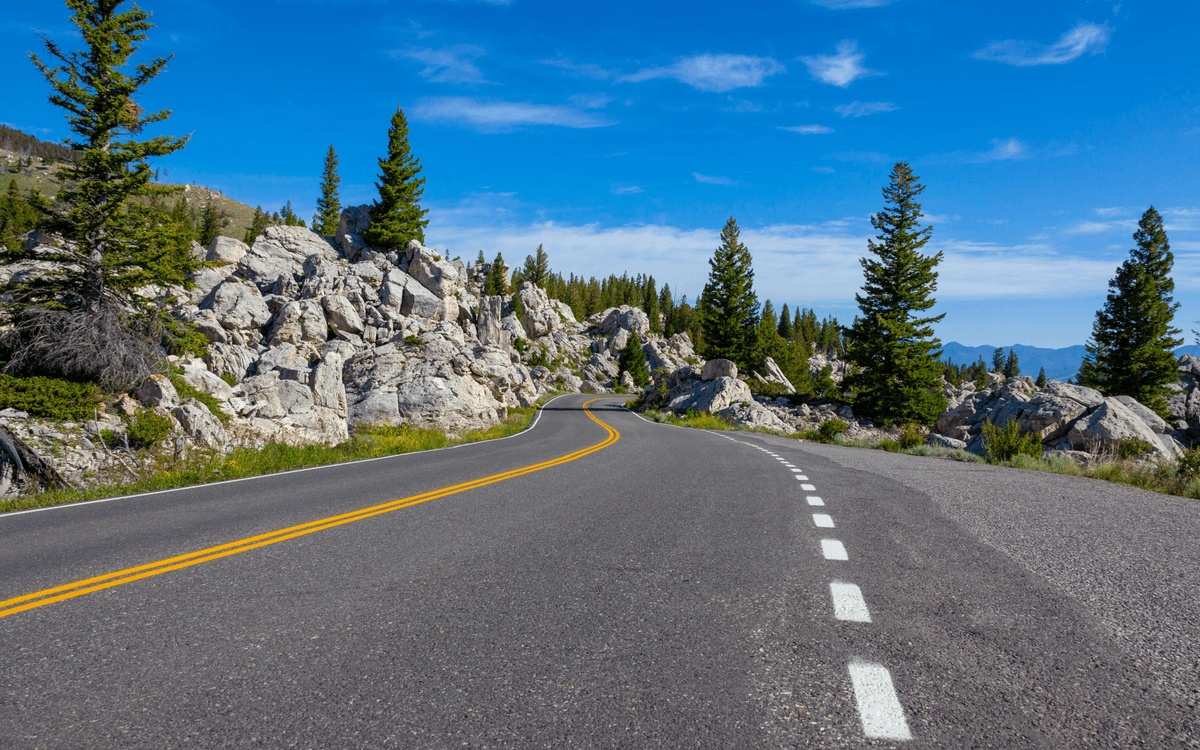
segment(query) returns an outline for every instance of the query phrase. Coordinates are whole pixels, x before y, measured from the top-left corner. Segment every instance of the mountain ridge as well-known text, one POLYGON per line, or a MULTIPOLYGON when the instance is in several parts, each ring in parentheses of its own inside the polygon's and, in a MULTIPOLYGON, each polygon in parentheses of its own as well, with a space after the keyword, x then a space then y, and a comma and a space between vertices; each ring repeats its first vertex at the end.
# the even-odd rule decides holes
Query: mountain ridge
MULTIPOLYGON (((1017 355, 1022 375, 1036 376, 1040 368, 1044 368, 1048 379, 1064 381, 1075 376, 1086 353, 1084 345, 1075 345, 1056 349, 1036 347, 1022 344, 1001 347, 1006 354, 1011 349, 1017 355)), ((981 355, 984 362, 990 366, 995 346, 985 345, 971 347, 952 341, 943 345, 941 359, 956 364, 970 364, 977 361, 981 355)), ((1174 350, 1176 357, 1186 354, 1200 356, 1200 345, 1185 345, 1174 350)))

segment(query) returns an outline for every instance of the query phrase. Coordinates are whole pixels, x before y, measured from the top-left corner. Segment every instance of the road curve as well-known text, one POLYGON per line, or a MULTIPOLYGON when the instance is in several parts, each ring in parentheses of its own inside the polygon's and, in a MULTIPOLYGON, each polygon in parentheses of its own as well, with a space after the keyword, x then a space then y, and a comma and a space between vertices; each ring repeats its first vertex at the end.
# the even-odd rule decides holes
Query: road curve
POLYGON ((583 409, 590 397, 568 396, 548 404, 535 428, 509 440, 0 518, 0 635, 6 645, 0 688, 0 745, 7 748, 346 747, 1198 747, 1196 642, 1199 506, 1195 503, 1077 479, 811 444, 764 435, 690 430, 649 423, 605 398, 583 409))

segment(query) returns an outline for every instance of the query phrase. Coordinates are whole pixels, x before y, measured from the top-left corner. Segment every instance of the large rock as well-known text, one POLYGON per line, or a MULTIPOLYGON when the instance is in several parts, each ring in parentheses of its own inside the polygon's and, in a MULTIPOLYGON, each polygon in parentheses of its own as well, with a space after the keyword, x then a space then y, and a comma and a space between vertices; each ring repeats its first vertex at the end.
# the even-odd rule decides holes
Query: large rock
POLYGON ((1097 390, 1083 386, 1070 384, 1055 380, 1049 380, 1043 390, 1045 394, 1071 399, 1090 409, 1100 405, 1104 402, 1104 396, 1097 390))
POLYGON ((204 357, 204 361, 210 372, 218 376, 231 375, 238 382, 249 374, 251 366, 257 358, 256 354, 245 347, 232 344, 216 344, 210 343, 207 352, 204 357))
POLYGON ((305 342, 319 345, 328 339, 328 327, 320 301, 310 299, 289 301, 281 308, 271 331, 269 339, 272 347, 282 343, 298 344, 305 342))
POLYGON ((408 274, 419 281, 430 293, 439 298, 452 297, 463 288, 464 279, 455 265, 435 251, 425 247, 414 239, 407 244, 406 253, 409 259, 408 274))
MULTIPOLYGON (((290 254, 292 258, 301 262, 313 254, 318 254, 329 260, 336 260, 339 256, 337 248, 326 239, 305 227, 295 226, 274 225, 267 227, 262 237, 265 242, 281 248, 290 254)), ((261 243, 256 241, 255 248, 261 243)))
POLYGON ((821 373, 824 368, 828 366, 830 369, 830 377, 833 382, 840 384, 844 378, 850 373, 851 365, 848 363, 825 355, 818 352, 807 360, 808 367, 811 375, 815 377, 821 373))
POLYGON ((731 377, 719 377, 711 381, 699 383, 689 390, 673 398, 668 405, 670 409, 681 412, 692 411, 715 413, 721 411, 738 402, 753 402, 753 396, 749 388, 744 382, 731 377))
POLYGON ((221 449, 227 441, 226 431, 219 419, 214 415, 202 403, 190 398, 187 402, 175 407, 171 412, 187 435, 205 447, 211 449, 221 449))
POLYGON ((202 309, 210 309, 224 328, 234 330, 260 328, 270 321, 272 315, 259 290, 256 286, 231 279, 217 286, 201 304, 202 309))
POLYGON ((1149 445, 1156 453, 1168 458, 1175 458, 1180 453, 1171 438, 1162 439, 1137 415, 1116 398, 1105 398, 1096 409, 1073 424, 1067 436, 1072 448, 1092 453, 1115 452, 1121 440, 1137 439, 1149 445))
POLYGON ((1084 406, 1076 400, 1042 393, 1027 401, 1012 399, 1003 402, 990 418, 997 427, 1005 427, 1011 419, 1016 419, 1022 434, 1031 432, 1035 434, 1044 442, 1052 441, 1066 434, 1074 420, 1083 415, 1086 410, 1084 406))
POLYGON ((614 308, 609 308, 588 318, 588 322, 596 326, 600 334, 607 336, 613 335, 620 329, 638 333, 640 338, 645 339, 650 329, 650 322, 648 316, 639 308, 624 305, 614 308))
POLYGON ((739 402, 719 411, 717 414, 733 424, 747 427, 751 429, 776 431, 789 434, 797 431, 785 423, 772 411, 754 402, 739 402))
POLYGON ((221 400, 228 400, 233 395, 233 388, 219 376, 203 368, 184 364, 181 368, 180 377, 187 384, 203 393, 211 395, 221 400))
POLYGON ((717 358, 706 361, 700 376, 701 380, 710 381, 720 378, 737 378, 738 374, 738 369, 735 363, 726 359, 717 358))
POLYGON ((1162 418, 1151 409, 1145 406, 1130 396, 1116 396, 1115 399, 1121 403, 1138 417, 1154 432, 1160 435, 1165 435, 1173 433, 1171 426, 1162 418))
POLYGON ((766 372, 766 376, 759 377, 766 382, 778 383, 783 385, 788 393, 795 393, 795 389, 774 360, 769 356, 765 358, 764 369, 766 372))
POLYGON ((205 256, 205 261, 223 264, 237 264, 250 249, 245 243, 231 237, 217 236, 210 244, 205 256))
POLYGON ((362 236, 369 227, 371 219, 370 205, 361 205, 344 209, 339 218, 339 222, 335 235, 335 240, 348 260, 356 260, 365 248, 365 243, 362 236))
POLYGON ((160 406, 169 409, 179 405, 180 401, 177 391, 166 375, 158 374, 146 379, 140 384, 136 393, 136 397, 141 404, 152 407, 160 406))
POLYGON ((484 296, 480 300, 476 323, 478 341, 485 346, 493 346, 506 349, 511 343, 505 334, 502 326, 504 301, 502 296, 484 296))
POLYGON ((360 335, 364 330, 364 322, 347 296, 337 294, 324 296, 321 301, 329 327, 336 332, 348 332, 360 335))
POLYGON ((515 293, 520 300, 523 313, 521 321, 529 338, 539 338, 559 328, 564 322, 558 307, 553 304, 545 291, 528 281, 520 283, 515 293))
POLYGON ((270 293, 278 287, 286 287, 288 283, 295 284, 295 276, 301 275, 303 270, 302 263, 283 248, 266 240, 264 234, 237 263, 237 271, 239 275, 255 284, 262 293, 270 293))

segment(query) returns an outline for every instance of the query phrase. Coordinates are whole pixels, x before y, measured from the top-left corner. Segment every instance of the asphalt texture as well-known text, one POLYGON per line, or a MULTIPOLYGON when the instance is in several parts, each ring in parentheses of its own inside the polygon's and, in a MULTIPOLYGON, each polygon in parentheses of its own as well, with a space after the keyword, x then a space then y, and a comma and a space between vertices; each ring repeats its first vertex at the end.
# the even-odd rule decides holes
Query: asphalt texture
MULTIPOLYGON (((243 552, 7 615, 0 604, 0 747, 6 748, 891 747, 967 748, 1200 747, 1200 602, 1200 504, 1088 480, 828 446, 751 433, 716 433, 651 424, 604 398, 591 408, 621 439, 576 460, 243 552), (863 661, 888 669, 910 741, 870 737, 847 666, 863 661), (837 620, 829 588, 834 581, 858 585, 871 622, 837 620), (842 541, 848 560, 825 559, 822 539, 842 541), (813 512, 827 514, 834 528, 817 528, 813 512)), ((0 599, 7 599, 544 462, 605 441, 608 433, 581 410, 586 397, 553 400, 532 430, 503 441, 0 518, 0 599)))

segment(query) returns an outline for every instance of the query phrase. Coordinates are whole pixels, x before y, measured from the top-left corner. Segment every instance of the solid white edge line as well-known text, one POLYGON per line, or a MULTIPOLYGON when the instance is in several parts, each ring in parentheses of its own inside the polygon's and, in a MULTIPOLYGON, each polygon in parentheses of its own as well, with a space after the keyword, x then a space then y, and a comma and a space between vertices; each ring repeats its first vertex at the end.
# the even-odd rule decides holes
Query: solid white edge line
POLYGON ((871 739, 883 739, 905 741, 913 738, 894 688, 889 671, 882 665, 855 659, 849 663, 848 667, 865 736, 871 739))
POLYGON ((830 584, 830 592, 836 619, 843 621, 871 623, 871 618, 860 588, 857 584, 833 580, 830 584))
POLYGON ((821 528, 835 528, 833 520, 830 515, 822 513, 813 513, 813 520, 816 527, 821 528))
POLYGON ((559 398, 572 395, 593 395, 591 394, 559 394, 540 406, 533 421, 527 428, 518 433, 504 437, 426 450, 324 465, 254 476, 193 485, 130 495, 124 495, 47 507, 0 513, 0 519, 32 513, 66 509, 119 500, 135 499, 205 487, 212 487, 286 475, 398 458, 497 442, 522 436, 532 431, 537 425, 545 407, 559 398))

